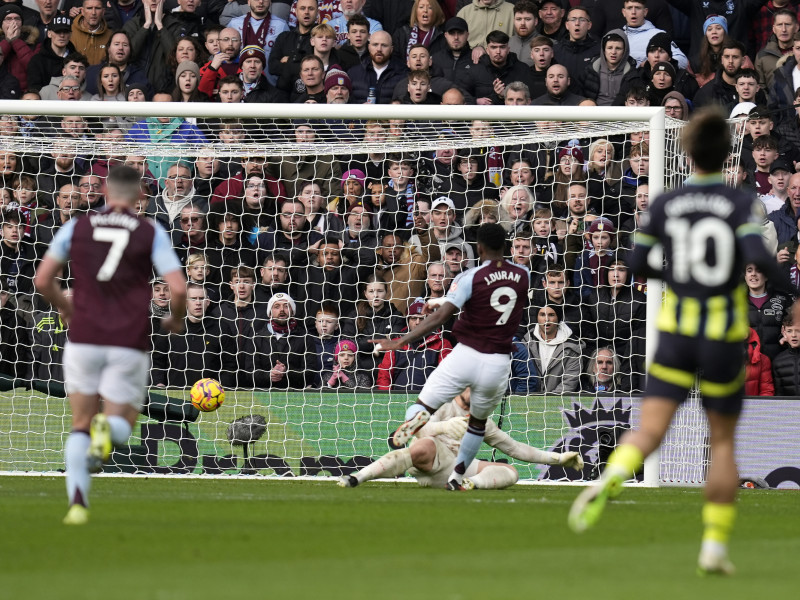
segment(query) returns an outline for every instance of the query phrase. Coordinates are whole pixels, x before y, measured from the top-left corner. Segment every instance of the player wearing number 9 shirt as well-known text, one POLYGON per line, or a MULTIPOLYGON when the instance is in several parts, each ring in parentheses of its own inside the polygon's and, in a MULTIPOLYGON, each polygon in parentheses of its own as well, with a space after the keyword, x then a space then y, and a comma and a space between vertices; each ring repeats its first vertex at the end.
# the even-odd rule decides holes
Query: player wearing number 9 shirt
POLYGON ((477 231, 477 245, 481 264, 460 274, 454 281, 445 297, 436 303, 439 307, 414 329, 398 340, 373 340, 384 351, 398 349, 440 327, 460 309, 461 313, 453 328, 458 344, 429 377, 419 395, 418 401, 407 409, 405 421, 393 435, 392 442, 397 447, 404 446, 439 407, 469 387, 472 391, 469 426, 461 444, 453 471, 448 478, 447 489, 461 490, 464 473, 474 459, 483 439, 487 420, 499 403, 507 387, 511 366, 512 339, 519 325, 526 305, 529 286, 529 271, 504 259, 505 231, 500 225, 484 224, 477 231))
POLYGON ((576 499, 569 514, 569 526, 578 533, 597 523, 607 500, 621 493, 621 484, 642 466, 643 460, 659 446, 676 411, 697 381, 710 428, 711 458, 705 491, 707 501, 703 509, 704 534, 697 567, 700 573, 732 574, 733 567, 728 558, 727 545, 735 514, 734 503, 738 480, 734 456, 734 433, 742 403, 746 351, 744 344, 749 331, 746 294, 743 277, 745 263, 755 263, 776 283, 787 279, 763 244, 755 196, 725 185, 721 170, 731 146, 729 126, 722 115, 712 111, 698 113, 683 131, 683 146, 694 161, 697 174, 689 178, 684 186, 659 197, 651 204, 650 213, 637 236, 630 267, 638 274, 660 277, 668 286, 657 323, 659 334, 658 345, 648 373, 646 393, 641 406, 640 430, 628 432, 612 455, 599 482, 583 491, 576 499), (653 249, 663 248, 664 263, 652 264, 653 249))
POLYGON ((179 332, 182 326, 186 295, 185 282, 180 263, 163 228, 153 221, 136 215, 132 209, 139 197, 141 180, 139 173, 130 167, 120 166, 110 170, 107 180, 107 205, 102 211, 70 220, 55 236, 35 276, 35 285, 46 301, 58 309, 69 328, 69 340, 65 348, 64 373, 72 411, 72 429, 65 445, 66 480, 69 509, 63 523, 78 525, 87 523, 90 473, 100 471, 114 444, 122 444, 128 439, 143 402, 149 367, 148 351, 150 282, 153 269, 169 284, 171 295, 171 316, 165 317, 163 326, 168 330, 179 332), (58 285, 58 274, 68 260, 74 280, 74 296, 66 298, 58 285))

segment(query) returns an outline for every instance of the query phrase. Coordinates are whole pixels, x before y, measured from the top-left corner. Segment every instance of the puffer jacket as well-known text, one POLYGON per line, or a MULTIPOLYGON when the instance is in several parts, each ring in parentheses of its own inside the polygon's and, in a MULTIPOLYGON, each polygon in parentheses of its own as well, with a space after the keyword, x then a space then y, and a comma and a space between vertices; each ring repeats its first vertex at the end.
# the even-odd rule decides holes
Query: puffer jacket
POLYGON ((775 292, 769 292, 767 300, 759 310, 749 299, 748 316, 751 328, 755 330, 761 342, 761 352, 772 361, 782 349, 778 341, 782 338, 781 325, 784 316, 791 306, 792 300, 788 296, 775 292))
POLYGON ((800 348, 788 348, 777 355, 772 363, 772 370, 776 396, 800 396, 800 348))
POLYGON ((28 66, 34 55, 39 52, 41 45, 39 41, 39 32, 37 28, 23 25, 19 37, 12 41, 6 40, 4 34, 0 31, 0 53, 2 53, 2 61, 12 75, 16 77, 22 90, 28 90, 27 72, 28 66))
POLYGON ((772 374, 772 367, 770 359, 761 352, 761 342, 755 330, 751 328, 747 342, 748 359, 746 365, 746 369, 744 389, 746 396, 773 396, 775 392, 772 374))

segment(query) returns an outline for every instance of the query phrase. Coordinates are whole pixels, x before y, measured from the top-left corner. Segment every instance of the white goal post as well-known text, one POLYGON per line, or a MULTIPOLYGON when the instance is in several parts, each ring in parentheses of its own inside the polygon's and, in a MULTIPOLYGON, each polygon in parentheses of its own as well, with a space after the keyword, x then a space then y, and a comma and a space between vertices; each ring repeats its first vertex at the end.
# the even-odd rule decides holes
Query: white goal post
MULTIPOLYGON (((210 150, 218 156, 242 159, 260 151, 267 158, 286 156, 340 156, 363 151, 430 152, 443 144, 456 149, 531 143, 560 147, 573 139, 625 136, 636 131, 649 134, 649 195, 655 199, 665 188, 668 152, 678 155, 673 145, 683 122, 666 119, 663 107, 553 107, 274 104, 165 103, 28 101, 0 101, 0 115, 34 115, 53 120, 69 115, 102 122, 109 118, 131 122, 150 117, 179 117, 192 120, 255 120, 259 123, 402 121, 419 124, 415 134, 354 146, 353 140, 338 138, 335 128, 311 142, 271 133, 253 141, 225 144, 214 141, 204 144, 161 145, 127 141, 111 143, 90 137, 63 140, 51 136, 32 138, 4 134, 0 138, 6 152, 47 154, 55 143, 70 145, 73 153, 90 155, 135 154, 150 157, 177 153, 181 159, 195 157, 210 150), (467 123, 483 120, 494 125, 490 138, 471 137, 465 133, 467 123), (465 126, 444 142, 436 139, 443 127, 451 127, 459 122, 465 126)), ((331 407, 314 392, 280 390, 262 394, 256 391, 230 393, 227 405, 217 413, 201 414, 199 429, 192 424, 143 425, 138 447, 151 454, 141 463, 119 457, 122 472, 226 473, 238 468, 239 453, 224 436, 228 421, 251 413, 280 396, 284 404, 267 416, 265 437, 250 452, 261 457, 248 472, 302 475, 331 471, 325 449, 344 440, 356 447, 359 435, 369 435, 367 456, 377 457, 385 450, 385 439, 375 432, 391 427, 391 423, 376 427, 372 416, 364 423, 358 404, 341 391, 336 393, 342 404, 331 407), (277 429, 286 425, 294 411, 323 415, 318 439, 296 439, 292 436, 306 427, 314 417, 288 434, 277 429), (178 449, 164 447, 158 440, 176 442, 178 449), (282 423, 277 415, 280 411, 288 420, 282 423), (185 458, 195 452, 193 461, 185 458)), ((10 392, 12 402, 0 411, 0 437, 9 442, 0 443, 0 471, 54 471, 60 467, 60 441, 68 429, 68 412, 63 402, 41 397, 41 387, 30 383, 25 393, 15 386, 10 392), (35 413, 42 426, 20 425, 26 418, 35 413)), ((500 415, 516 438, 518 433, 524 441, 553 444, 553 440, 568 437, 569 424, 548 420, 548 399, 517 403, 521 410, 500 415), (516 428, 533 414, 540 414, 547 436, 516 428)), ((650 281, 647 308, 646 356, 650 357, 655 339, 655 318, 661 302, 661 282, 650 281)), ((406 395, 370 393, 368 412, 388 403, 394 419, 407 400, 406 395)), ((644 485, 656 485, 660 482, 658 457, 646 463, 644 485)), ((578 415, 571 393, 558 396, 556 414, 571 409, 578 415)), ((600 412, 637 411, 628 394, 627 407, 599 407, 600 412)), ((178 391, 165 394, 179 404, 185 393, 178 391)), ((353 449, 345 458, 364 454, 363 450, 353 449)), ((535 468, 522 478, 537 478, 535 468)))

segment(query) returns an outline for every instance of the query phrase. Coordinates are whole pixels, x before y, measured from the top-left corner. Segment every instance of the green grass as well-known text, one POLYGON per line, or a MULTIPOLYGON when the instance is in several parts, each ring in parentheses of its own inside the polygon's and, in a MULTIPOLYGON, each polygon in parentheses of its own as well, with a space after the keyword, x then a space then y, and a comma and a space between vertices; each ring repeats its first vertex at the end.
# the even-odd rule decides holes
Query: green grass
POLYGON ((571 534, 565 526, 566 512, 578 488, 517 486, 507 491, 450 493, 403 484, 370 484, 354 489, 341 489, 329 482, 242 481, 236 480, 95 479, 92 494, 92 518, 88 527, 67 528, 60 521, 65 512, 64 479, 44 477, 1 477, 0 482, 0 598, 181 600, 246 598, 395 599, 539 598, 580 599, 737 599, 797 597, 800 548, 800 498, 795 491, 742 492, 732 556, 740 572, 730 580, 696 577, 694 567, 699 544, 701 491, 679 489, 627 490, 594 531, 579 537, 571 534))

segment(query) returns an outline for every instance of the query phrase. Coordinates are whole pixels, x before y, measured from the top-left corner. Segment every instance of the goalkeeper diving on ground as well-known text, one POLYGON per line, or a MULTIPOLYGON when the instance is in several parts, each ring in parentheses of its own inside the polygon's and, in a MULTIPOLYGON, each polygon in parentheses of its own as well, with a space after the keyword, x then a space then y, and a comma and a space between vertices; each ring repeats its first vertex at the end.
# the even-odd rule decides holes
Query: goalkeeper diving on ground
MULTIPOLYGON (((421 487, 444 488, 455 464, 462 438, 467 430, 470 404, 470 389, 468 388, 452 400, 443 405, 413 437, 410 446, 389 452, 358 472, 341 477, 338 482, 341 487, 353 487, 375 479, 396 477, 407 473, 415 478, 421 487)), ((561 453, 543 451, 513 439, 490 419, 486 423, 485 443, 515 459, 530 463, 562 466, 580 471, 585 465, 580 453, 572 451, 561 453)), ((462 483, 463 489, 504 489, 517 482, 519 475, 515 467, 504 463, 475 460, 469 465, 462 483)))

